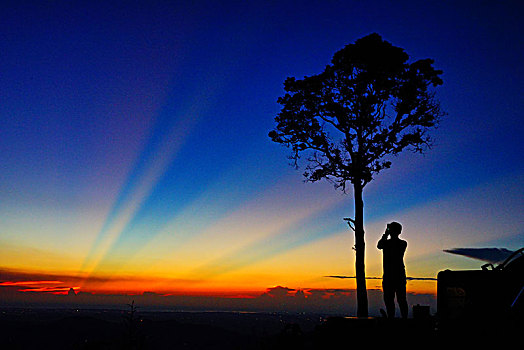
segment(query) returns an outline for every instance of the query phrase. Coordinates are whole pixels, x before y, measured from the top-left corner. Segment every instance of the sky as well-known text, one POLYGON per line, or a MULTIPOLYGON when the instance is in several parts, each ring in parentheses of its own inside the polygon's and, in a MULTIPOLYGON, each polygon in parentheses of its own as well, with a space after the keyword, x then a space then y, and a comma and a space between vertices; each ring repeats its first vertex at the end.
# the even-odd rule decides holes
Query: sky
MULTIPOLYGON (((64 293, 72 287, 77 292, 112 294, 152 292, 164 295, 258 295, 271 292, 278 286, 289 291, 352 291, 356 281, 325 276, 354 276, 353 236, 342 218, 353 215, 353 196, 336 190, 328 183, 303 183, 302 170, 289 166, 289 150, 269 140, 285 79, 321 73, 336 51, 364 36, 375 32, 394 45, 404 48, 412 60, 432 58, 444 81, 436 95, 447 115, 433 133, 434 147, 423 156, 406 152, 392 159, 393 167, 381 173, 364 189, 367 276, 381 277, 381 253, 375 247, 388 222, 397 221, 404 226, 402 237, 409 242, 405 258, 408 277, 435 278, 443 269, 478 269, 483 262, 443 251, 448 249, 495 247, 516 250, 524 246, 524 161, 522 140, 524 100, 522 5, 515 1, 488 2, 482 1, 178 1, 5 1, 0 8, 0 290, 64 293)), ((436 280, 408 281, 408 293, 423 295, 436 293, 436 280)), ((380 290, 380 279, 369 279, 368 289, 380 290)))

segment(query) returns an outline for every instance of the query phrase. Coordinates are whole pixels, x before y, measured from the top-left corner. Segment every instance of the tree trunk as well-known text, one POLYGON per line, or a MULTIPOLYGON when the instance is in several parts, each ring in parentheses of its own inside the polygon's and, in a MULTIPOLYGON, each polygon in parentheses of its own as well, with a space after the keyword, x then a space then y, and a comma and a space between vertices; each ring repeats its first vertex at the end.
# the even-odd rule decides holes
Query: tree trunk
POLYGON ((354 185, 355 211, 355 246, 356 254, 355 267, 357 291, 357 317, 368 317, 368 304, 365 269, 365 251, 364 228, 363 205, 364 207, 362 196, 363 188, 360 182, 355 182, 354 185))

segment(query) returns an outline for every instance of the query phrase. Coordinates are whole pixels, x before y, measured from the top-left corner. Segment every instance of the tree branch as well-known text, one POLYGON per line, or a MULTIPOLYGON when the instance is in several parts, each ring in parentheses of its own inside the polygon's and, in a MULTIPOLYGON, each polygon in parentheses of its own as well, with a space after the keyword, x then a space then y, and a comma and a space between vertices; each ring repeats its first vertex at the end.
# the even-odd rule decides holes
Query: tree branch
POLYGON ((351 230, 353 230, 355 233, 355 226, 354 228, 355 222, 355 220, 351 218, 345 218, 342 220, 346 221, 351 230))

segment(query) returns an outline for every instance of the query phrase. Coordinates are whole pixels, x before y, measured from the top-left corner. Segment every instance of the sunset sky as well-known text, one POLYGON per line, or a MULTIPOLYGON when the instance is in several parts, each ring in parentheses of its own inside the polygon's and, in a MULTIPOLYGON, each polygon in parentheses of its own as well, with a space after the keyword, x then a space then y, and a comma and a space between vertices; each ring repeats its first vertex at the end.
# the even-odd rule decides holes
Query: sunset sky
MULTIPOLYGON (((381 277, 381 253, 375 247, 388 221, 399 221, 409 246, 405 258, 408 276, 433 278, 443 269, 477 269, 483 262, 442 252, 450 248, 499 247, 515 250, 524 246, 524 122, 524 47, 521 5, 516 1, 258 1, 11 1, 0 6, 0 286, 63 292, 69 289, 95 293, 138 293, 149 291, 165 294, 202 295, 262 292, 277 285, 293 289, 354 289, 355 280, 324 277, 330 275, 354 276, 353 235, 341 218, 353 215, 353 196, 336 191, 330 183, 303 183, 302 172, 289 165, 288 150, 270 141, 267 135, 274 125, 285 78, 321 73, 337 50, 374 31, 394 45, 404 48, 413 60, 431 57, 444 73, 437 97, 448 114, 434 133, 435 147, 424 156, 405 153, 393 159, 392 168, 378 175, 364 190, 367 276, 381 277)), ((414 293, 436 293, 436 281, 409 281, 408 290, 414 293)), ((380 288, 380 280, 368 280, 369 289, 380 288)))

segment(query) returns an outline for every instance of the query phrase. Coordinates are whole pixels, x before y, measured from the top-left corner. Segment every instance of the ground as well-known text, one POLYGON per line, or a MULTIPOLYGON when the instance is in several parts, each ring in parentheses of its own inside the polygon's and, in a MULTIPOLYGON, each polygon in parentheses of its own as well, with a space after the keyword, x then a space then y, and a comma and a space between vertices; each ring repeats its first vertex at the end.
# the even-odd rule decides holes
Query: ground
POLYGON ((131 320, 126 310, 93 309, 89 310, 63 309, 7 309, 3 308, 0 317, 0 336, 2 340, 2 349, 216 349, 302 349, 351 348, 356 345, 374 348, 399 345, 403 348, 418 348, 429 345, 433 348, 450 349, 475 345, 485 345, 489 342, 505 342, 517 337, 523 325, 522 319, 493 324, 479 323, 469 325, 462 323, 440 325, 435 317, 403 320, 397 319, 390 321, 383 318, 368 318, 362 319, 338 316, 324 317, 320 315, 268 313, 212 312, 182 312, 140 311, 131 320))

